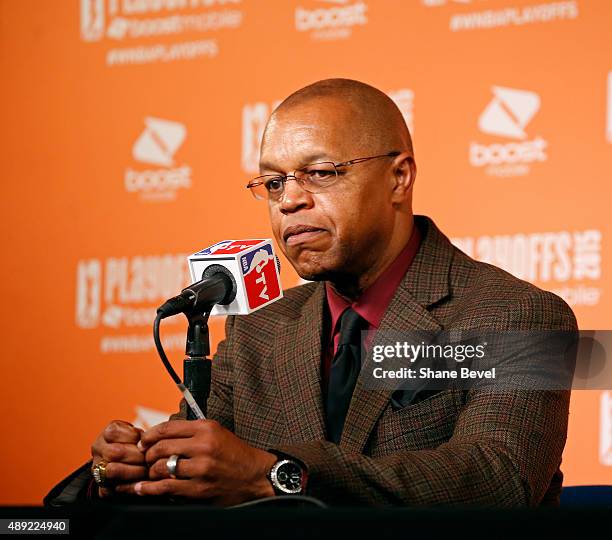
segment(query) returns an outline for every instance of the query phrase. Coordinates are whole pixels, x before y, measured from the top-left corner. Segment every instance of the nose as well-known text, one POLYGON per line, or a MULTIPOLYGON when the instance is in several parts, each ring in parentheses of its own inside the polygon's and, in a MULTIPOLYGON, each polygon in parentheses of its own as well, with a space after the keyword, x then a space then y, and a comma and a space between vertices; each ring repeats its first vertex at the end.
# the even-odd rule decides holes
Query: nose
POLYGON ((305 190, 299 183, 294 176, 289 176, 284 185, 283 193, 279 201, 280 211, 284 214, 292 213, 302 209, 310 208, 313 203, 312 194, 305 190))

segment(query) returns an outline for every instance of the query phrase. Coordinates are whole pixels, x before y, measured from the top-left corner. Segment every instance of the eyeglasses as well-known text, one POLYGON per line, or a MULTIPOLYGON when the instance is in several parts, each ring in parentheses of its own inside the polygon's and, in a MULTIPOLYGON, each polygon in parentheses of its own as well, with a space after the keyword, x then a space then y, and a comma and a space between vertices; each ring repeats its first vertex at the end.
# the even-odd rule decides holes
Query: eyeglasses
POLYGON ((286 182, 292 177, 304 190, 310 193, 318 193, 332 186, 343 173, 339 168, 348 166, 374 159, 386 157, 395 157, 400 155, 400 151, 393 151, 386 154, 359 158, 339 163, 329 162, 320 162, 306 165, 290 174, 285 175, 271 174, 258 176, 246 185, 256 199, 278 201, 283 195, 286 182))

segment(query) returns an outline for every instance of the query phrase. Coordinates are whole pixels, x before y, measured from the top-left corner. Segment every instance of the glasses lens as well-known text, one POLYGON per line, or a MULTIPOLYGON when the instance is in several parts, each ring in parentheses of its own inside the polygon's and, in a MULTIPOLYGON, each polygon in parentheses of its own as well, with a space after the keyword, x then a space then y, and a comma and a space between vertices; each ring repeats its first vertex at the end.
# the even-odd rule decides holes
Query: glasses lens
POLYGON ((257 200, 263 200, 268 198, 267 190, 263 184, 259 184, 257 185, 249 186, 249 189, 253 195, 257 200))
POLYGON ((249 187, 255 198, 259 200, 278 199, 281 195, 284 189, 284 180, 282 176, 268 175, 264 175, 254 179, 249 187))
POLYGON ((337 178, 337 171, 333 162, 323 162, 305 166, 300 170, 296 172, 296 176, 306 190, 314 193, 329 186, 335 182, 337 178))

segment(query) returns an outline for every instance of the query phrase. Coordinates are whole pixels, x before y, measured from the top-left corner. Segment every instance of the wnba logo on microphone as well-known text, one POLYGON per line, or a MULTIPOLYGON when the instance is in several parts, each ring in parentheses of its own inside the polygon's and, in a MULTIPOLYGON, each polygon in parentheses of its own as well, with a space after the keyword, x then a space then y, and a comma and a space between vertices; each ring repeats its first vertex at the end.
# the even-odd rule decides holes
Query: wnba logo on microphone
POLYGON ((279 297, 280 293, 280 284, 277 276, 276 261, 271 245, 268 244, 241 257, 240 264, 244 276, 244 280, 249 306, 249 308, 255 309, 269 302, 271 299, 279 297))

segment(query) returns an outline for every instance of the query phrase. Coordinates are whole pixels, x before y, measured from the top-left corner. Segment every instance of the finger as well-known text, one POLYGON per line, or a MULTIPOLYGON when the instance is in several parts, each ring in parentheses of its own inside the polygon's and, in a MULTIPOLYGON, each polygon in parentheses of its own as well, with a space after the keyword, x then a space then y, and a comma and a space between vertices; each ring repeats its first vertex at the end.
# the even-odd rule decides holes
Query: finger
POLYGON ((145 463, 145 455, 133 444, 113 443, 111 444, 107 444, 102 446, 99 451, 101 458, 108 462, 116 462, 136 465, 145 463))
POLYGON ((204 491, 195 482, 190 480, 170 479, 156 481, 144 481, 136 483, 134 487, 134 491, 137 495, 144 496, 157 496, 161 495, 180 496, 190 498, 205 498, 204 491))
MULTIPOLYGON (((197 476, 201 477, 205 475, 206 471, 203 466, 199 468, 203 470, 198 469, 198 462, 202 460, 189 459, 181 457, 177 462, 175 477, 178 479, 189 479, 197 476)), ((158 480, 171 478, 167 465, 168 458, 161 458, 148 468, 148 476, 150 480, 158 480)))
POLYGON ((112 483, 117 483, 134 482, 148 478, 147 477, 147 468, 139 465, 129 465, 121 463, 111 462, 106 465, 105 474, 106 479, 112 483))
POLYGON ((196 429, 199 429, 204 421, 200 420, 189 421, 183 420, 171 420, 159 424, 155 426, 143 433, 140 439, 139 448, 145 450, 157 442, 163 439, 173 439, 191 437, 194 433, 196 429))
POLYGON ((114 487, 114 491, 117 493, 129 495, 137 495, 136 490, 135 492, 135 487, 138 482, 129 482, 131 483, 126 483, 118 484, 118 485, 114 487))
POLYGON ((145 459, 149 466, 161 459, 166 459, 175 454, 183 458, 193 457, 198 451, 202 452, 201 443, 197 446, 192 437, 184 439, 172 439, 162 440, 156 443, 147 450, 145 455, 145 459))
POLYGON ((107 425, 103 432, 104 439, 109 443, 127 443, 136 444, 140 439, 142 431, 127 422, 120 420, 114 420, 107 425))
POLYGON ((98 487, 98 494, 99 498, 106 498, 111 496, 112 495, 112 491, 110 489, 102 487, 98 487))

